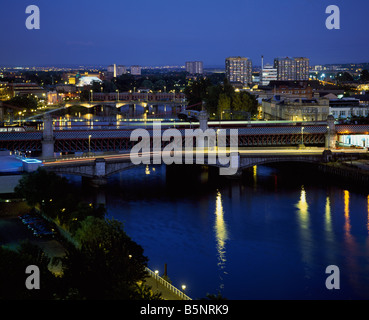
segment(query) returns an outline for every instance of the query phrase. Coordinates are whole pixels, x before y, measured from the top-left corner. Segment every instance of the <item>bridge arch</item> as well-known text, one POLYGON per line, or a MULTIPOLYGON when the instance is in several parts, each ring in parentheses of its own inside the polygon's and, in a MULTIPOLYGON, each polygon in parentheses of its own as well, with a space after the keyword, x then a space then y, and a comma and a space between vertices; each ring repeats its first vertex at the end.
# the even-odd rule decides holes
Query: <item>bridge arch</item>
POLYGON ((286 163, 299 163, 314 164, 318 165, 323 162, 324 162, 324 158, 321 154, 316 156, 312 156, 298 157, 292 158, 294 157, 263 157, 257 158, 241 159, 240 162, 239 170, 242 171, 255 166, 271 164, 286 163))

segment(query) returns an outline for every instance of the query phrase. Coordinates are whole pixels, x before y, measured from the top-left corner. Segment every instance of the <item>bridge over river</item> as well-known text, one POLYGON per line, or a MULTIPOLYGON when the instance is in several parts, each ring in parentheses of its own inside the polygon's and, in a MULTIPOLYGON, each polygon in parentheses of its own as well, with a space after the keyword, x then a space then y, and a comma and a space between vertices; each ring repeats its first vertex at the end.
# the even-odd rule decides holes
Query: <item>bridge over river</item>
MULTIPOLYGON (((46 121, 43 130, 23 131, 10 131, 0 132, 0 149, 25 152, 29 151, 35 154, 43 152, 45 157, 54 157, 54 152, 64 154, 94 152, 118 152, 130 150, 135 143, 130 138, 132 131, 138 127, 145 128, 152 133, 152 122, 141 122, 131 122, 107 125, 76 126, 54 129, 52 123, 46 121)), ((209 121, 205 127, 216 129, 238 129, 238 147, 273 147, 297 146, 302 143, 307 146, 326 147, 335 148, 337 143, 348 143, 354 144, 350 137, 360 137, 361 145, 367 147, 369 142, 369 125, 338 125, 331 120, 324 122, 261 122, 254 123, 249 121, 238 122, 228 121, 209 121)), ((162 124, 162 129, 177 128, 183 135, 186 129, 199 126, 193 123, 169 122, 162 124)))
MULTIPOLYGON (((208 122, 207 116, 200 118, 200 128, 204 131, 208 128, 218 132, 219 129, 227 129, 224 147, 237 146, 237 152, 228 151, 229 163, 237 163, 238 172, 252 166, 268 163, 284 162, 288 161, 316 163, 327 162, 333 158, 344 159, 348 156, 355 159, 362 153, 366 153, 366 149, 342 151, 336 149, 339 142, 347 135, 359 135, 368 138, 369 125, 336 125, 333 119, 329 119, 325 122, 313 123, 271 123, 267 122, 254 124, 250 122, 208 122), (233 129, 237 132, 235 136, 233 129)), ((73 174, 105 181, 108 176, 135 166, 130 157, 130 151, 137 144, 137 140, 132 139, 131 135, 135 127, 121 129, 114 126, 80 130, 54 130, 51 117, 45 117, 42 131, 18 132, 0 132, 0 149, 24 152, 29 151, 40 154, 46 168, 55 172, 73 174), (101 155, 108 152, 110 155, 101 155), (59 156, 64 154, 64 159, 59 156)), ((176 129, 184 147, 187 143, 185 132, 194 124, 180 123, 163 123, 160 129, 160 135, 167 129, 176 129)), ((212 152, 218 152, 210 149, 205 152, 203 163, 196 158, 192 163, 227 168, 219 160, 213 161, 212 152)), ((193 136, 195 151, 193 155, 189 155, 188 150, 182 151, 183 164, 191 157, 196 157, 197 137, 193 136)), ((147 128, 151 147, 154 143, 155 128, 149 128, 139 123, 136 127, 147 128)), ((159 150, 163 150, 172 142, 160 140, 159 150)))

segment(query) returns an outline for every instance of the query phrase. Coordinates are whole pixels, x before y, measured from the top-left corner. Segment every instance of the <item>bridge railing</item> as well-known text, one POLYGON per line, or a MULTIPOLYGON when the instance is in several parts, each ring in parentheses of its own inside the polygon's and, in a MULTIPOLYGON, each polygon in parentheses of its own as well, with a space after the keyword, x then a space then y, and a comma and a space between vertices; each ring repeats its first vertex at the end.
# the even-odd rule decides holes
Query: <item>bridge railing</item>
POLYGON ((184 300, 192 300, 191 298, 187 296, 184 292, 178 289, 172 285, 167 281, 148 268, 146 266, 146 270, 149 274, 152 277, 161 284, 179 297, 184 300))

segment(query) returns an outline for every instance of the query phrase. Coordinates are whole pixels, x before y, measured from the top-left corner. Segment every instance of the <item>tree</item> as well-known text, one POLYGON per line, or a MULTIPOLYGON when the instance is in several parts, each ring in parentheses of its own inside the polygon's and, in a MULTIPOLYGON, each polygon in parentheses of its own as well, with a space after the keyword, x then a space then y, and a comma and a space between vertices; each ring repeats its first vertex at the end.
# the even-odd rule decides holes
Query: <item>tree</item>
POLYGON ((73 234, 79 228, 81 221, 90 216, 101 218, 105 216, 106 211, 105 207, 101 205, 96 207, 91 204, 81 202, 75 197, 76 191, 74 187, 64 178, 52 172, 48 172, 40 167, 37 171, 24 175, 19 182, 15 189, 16 194, 20 197, 26 199, 27 203, 32 207, 38 207, 44 215, 56 221, 73 234))
POLYGON ((210 80, 202 78, 202 79, 195 81, 189 85, 185 88, 185 93, 188 103, 189 106, 197 104, 207 100, 209 91, 208 91, 211 86, 211 84, 210 80))
POLYGON ((145 269, 148 259, 144 256, 142 247, 132 241, 124 231, 121 223, 115 220, 106 220, 92 217, 88 217, 81 223, 81 227, 76 233, 75 237, 80 245, 78 248, 72 246, 68 249, 65 257, 61 259, 63 267, 63 276, 66 282, 66 288, 76 288, 80 296, 89 299, 128 299, 136 296, 136 284, 144 280, 147 275, 145 269))
POLYGON ((46 255, 39 247, 28 242, 24 242, 15 250, 11 250, 0 246, 0 300, 3 299, 53 299, 59 285, 59 280, 49 271, 48 267, 50 260, 46 255), (26 268, 31 265, 35 265, 39 268, 40 274, 40 290, 28 290, 25 286, 25 282, 27 275, 25 272, 26 268))
POLYGON ((8 104, 24 109, 28 110, 37 109, 38 105, 38 101, 37 97, 30 95, 24 95, 20 96, 16 96, 7 101, 7 105, 8 104))
POLYGON ((354 80, 351 74, 347 72, 342 73, 344 74, 340 73, 338 74, 336 79, 337 79, 338 82, 353 82, 354 80))
POLYGON ((70 208, 65 208, 65 210, 59 214, 59 220, 67 227, 69 232, 73 235, 78 231, 81 226, 81 224, 85 219, 89 217, 104 218, 106 213, 106 209, 104 205, 101 204, 95 207, 92 203, 88 204, 84 202, 80 202, 77 204, 70 208))
POLYGON ((218 107, 219 97, 222 92, 222 87, 221 85, 218 85, 214 86, 210 86, 208 89, 208 94, 206 100, 205 98, 206 105, 206 109, 210 116, 213 116, 218 115, 218 107))
POLYGON ((222 93, 219 95, 218 106, 218 116, 222 119, 224 120, 225 112, 226 110, 230 110, 231 108, 231 97, 229 97, 226 93, 222 93))
POLYGON ((256 114, 258 105, 257 101, 255 97, 249 93, 244 91, 240 91, 242 92, 237 92, 233 94, 232 103, 232 110, 237 111, 244 112, 248 112, 252 115, 256 114))
POLYGON ((73 193, 67 179, 61 177, 56 174, 40 168, 37 171, 23 175, 15 189, 15 193, 21 198, 25 198, 28 204, 32 207, 38 206, 42 209, 44 213, 52 218, 56 218, 59 211, 68 204, 68 200, 74 202, 75 197, 68 196, 68 193, 73 193))
POLYGON ((369 82, 369 71, 365 69, 361 72, 360 79, 363 82, 369 82))
POLYGON ((163 88, 166 87, 166 83, 163 79, 159 79, 161 80, 157 80, 154 84, 153 87, 155 91, 165 91, 163 90, 167 88, 163 88))
POLYGON ((150 80, 147 79, 142 82, 142 87, 147 89, 151 89, 149 90, 153 89, 154 85, 150 80))

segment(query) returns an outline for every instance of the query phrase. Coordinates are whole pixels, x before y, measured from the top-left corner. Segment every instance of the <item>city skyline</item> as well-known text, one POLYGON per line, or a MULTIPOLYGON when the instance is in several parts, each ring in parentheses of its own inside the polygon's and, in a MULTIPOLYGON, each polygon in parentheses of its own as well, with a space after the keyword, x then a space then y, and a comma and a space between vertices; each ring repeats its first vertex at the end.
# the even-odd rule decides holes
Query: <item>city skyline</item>
POLYGON ((203 61, 205 66, 223 66, 225 58, 229 56, 241 56, 248 57, 258 65, 263 54, 266 62, 272 62, 275 57, 296 56, 305 56, 310 58, 311 64, 344 63, 362 63, 368 61, 367 53, 369 45, 367 41, 365 13, 369 8, 369 4, 361 0, 345 3, 341 0, 336 0, 335 4, 340 7, 341 17, 341 30, 328 30, 325 26, 327 15, 325 11, 330 2, 326 1, 286 1, 282 4, 267 0, 261 3, 234 0, 226 5, 221 1, 190 1, 174 4, 166 0, 156 2, 142 1, 138 7, 136 3, 124 3, 113 0, 108 1, 103 4, 66 1, 62 3, 50 3, 40 0, 32 3, 40 7, 40 30, 28 30, 25 26, 26 15, 25 8, 31 3, 21 0, 7 5, 7 13, 0 23, 3 48, 0 53, 0 61, 2 65, 11 66, 72 65, 109 65, 113 63, 128 65, 184 65, 186 61, 203 61))

